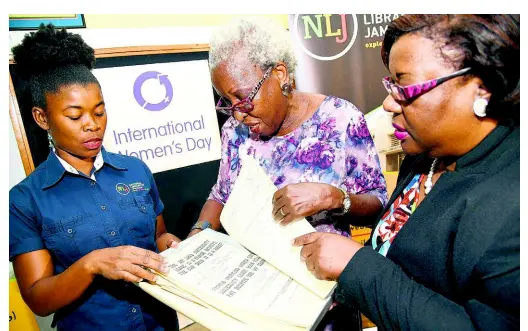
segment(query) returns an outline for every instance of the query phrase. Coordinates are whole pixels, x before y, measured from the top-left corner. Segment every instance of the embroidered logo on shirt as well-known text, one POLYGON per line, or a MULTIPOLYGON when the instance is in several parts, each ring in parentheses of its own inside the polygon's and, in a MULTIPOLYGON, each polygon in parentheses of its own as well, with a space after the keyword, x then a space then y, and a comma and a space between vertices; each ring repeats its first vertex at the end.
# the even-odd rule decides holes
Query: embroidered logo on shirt
POLYGON ((145 188, 145 184, 141 182, 135 182, 137 183, 133 183, 129 184, 130 187, 133 192, 144 191, 148 191, 149 189, 150 188, 145 188))
POLYGON ((116 190, 119 194, 123 195, 127 195, 129 194, 131 190, 129 186, 125 184, 121 183, 118 183, 116 186, 116 190))

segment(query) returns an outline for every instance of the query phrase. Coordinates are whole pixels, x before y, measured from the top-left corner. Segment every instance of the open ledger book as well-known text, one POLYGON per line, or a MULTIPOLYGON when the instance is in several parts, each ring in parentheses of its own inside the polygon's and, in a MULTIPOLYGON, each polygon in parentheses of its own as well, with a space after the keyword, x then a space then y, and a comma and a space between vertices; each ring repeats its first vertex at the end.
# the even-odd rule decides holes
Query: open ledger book
POLYGON ((249 156, 242 160, 242 168, 220 218, 227 235, 207 229, 180 243, 177 249, 168 249, 160 254, 169 261, 169 272, 165 275, 159 275, 157 284, 138 283, 142 289, 162 302, 211 330, 297 330, 313 330, 331 305, 331 294, 336 286, 335 282, 319 280, 306 269, 305 263, 300 260, 300 247, 292 247, 292 238, 315 231, 308 221, 303 219, 284 226, 277 223, 272 216, 272 197, 277 189, 256 161, 249 156))

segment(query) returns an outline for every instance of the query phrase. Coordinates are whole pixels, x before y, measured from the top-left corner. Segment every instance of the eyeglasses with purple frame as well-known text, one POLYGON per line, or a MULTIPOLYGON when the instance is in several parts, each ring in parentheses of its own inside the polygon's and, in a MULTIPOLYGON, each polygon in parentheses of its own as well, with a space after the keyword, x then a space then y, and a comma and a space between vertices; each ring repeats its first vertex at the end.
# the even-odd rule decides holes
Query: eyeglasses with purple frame
POLYGON ((406 86, 401 86, 393 82, 390 76, 383 78, 382 82, 384 86, 387 91, 395 100, 400 101, 410 101, 415 98, 431 90, 437 86, 453 78, 466 74, 472 68, 465 68, 450 74, 434 79, 428 81, 406 86))
POLYGON ((233 112, 236 111, 243 113, 251 112, 254 108, 254 104, 252 102, 254 97, 255 97, 266 78, 268 78, 273 68, 274 67, 269 67, 266 71, 261 79, 246 98, 238 102, 231 106, 222 106, 222 104, 229 104, 221 97, 216 106, 216 110, 222 113, 230 116, 233 115, 233 112))

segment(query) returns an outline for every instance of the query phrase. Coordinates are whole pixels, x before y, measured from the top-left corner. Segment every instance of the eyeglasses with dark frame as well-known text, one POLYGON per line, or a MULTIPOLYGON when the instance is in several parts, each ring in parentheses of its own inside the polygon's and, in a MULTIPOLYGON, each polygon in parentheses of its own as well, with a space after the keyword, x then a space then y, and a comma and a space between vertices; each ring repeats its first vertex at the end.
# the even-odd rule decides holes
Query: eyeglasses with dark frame
POLYGON ((402 86, 394 83, 390 76, 383 78, 382 82, 385 88, 390 95, 397 101, 410 101, 427 92, 431 90, 441 84, 453 78, 466 74, 472 68, 465 68, 460 70, 444 76, 423 82, 411 85, 406 86, 402 86))
POLYGON ((266 71, 261 79, 258 83, 253 89, 247 97, 231 106, 221 97, 216 106, 216 110, 226 115, 232 116, 235 110, 242 113, 247 113, 251 112, 254 108, 253 99, 256 95, 264 82, 269 76, 272 71, 273 67, 269 67, 266 71))

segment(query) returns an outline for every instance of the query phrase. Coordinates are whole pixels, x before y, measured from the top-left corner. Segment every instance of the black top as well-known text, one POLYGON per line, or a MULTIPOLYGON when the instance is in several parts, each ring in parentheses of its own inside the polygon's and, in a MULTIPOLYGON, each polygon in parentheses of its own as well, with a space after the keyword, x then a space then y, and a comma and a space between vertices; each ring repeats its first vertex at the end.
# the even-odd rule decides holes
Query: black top
MULTIPOLYGON (((496 330, 519 329, 520 301, 520 139, 519 127, 510 122, 502 122, 475 148, 457 160, 455 171, 444 173, 396 236, 385 258, 368 246, 360 249, 351 260, 339 278, 335 296, 338 301, 357 307, 381 329, 401 330, 496 330)), ((429 171, 432 160, 424 155, 406 157, 401 167, 397 186, 387 206, 393 203, 416 173, 429 171)))

